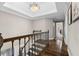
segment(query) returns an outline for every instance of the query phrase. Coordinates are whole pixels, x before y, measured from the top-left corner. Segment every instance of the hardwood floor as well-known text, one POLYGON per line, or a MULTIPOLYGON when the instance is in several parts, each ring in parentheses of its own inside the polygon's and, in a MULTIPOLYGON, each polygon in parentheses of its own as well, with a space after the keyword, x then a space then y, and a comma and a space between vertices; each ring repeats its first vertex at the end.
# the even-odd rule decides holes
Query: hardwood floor
POLYGON ((39 55, 44 56, 68 56, 67 48, 67 44, 66 46, 64 42, 63 42, 61 50, 59 47, 58 47, 55 40, 50 40, 49 42, 49 46, 43 50, 41 54, 39 55))

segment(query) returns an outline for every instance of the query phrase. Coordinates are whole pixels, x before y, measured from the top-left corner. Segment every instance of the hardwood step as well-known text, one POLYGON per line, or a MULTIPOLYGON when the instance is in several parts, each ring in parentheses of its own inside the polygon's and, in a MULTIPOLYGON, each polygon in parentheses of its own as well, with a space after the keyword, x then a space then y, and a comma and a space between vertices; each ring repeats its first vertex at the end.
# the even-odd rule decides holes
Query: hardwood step
POLYGON ((57 51, 52 49, 53 50, 47 49, 46 48, 45 52, 54 56, 58 56, 61 55, 61 51, 57 51))
POLYGON ((37 42, 35 42, 35 45, 40 45, 38 46, 46 47, 46 44, 42 44, 37 42))
POLYGON ((35 48, 30 48, 29 50, 37 52, 41 52, 37 49, 35 48))
POLYGON ((45 44, 45 45, 49 42, 46 40, 41 40, 43 39, 40 40, 34 41, 41 44, 45 44))
POLYGON ((33 54, 33 53, 29 51, 27 54, 30 56, 36 56, 36 54, 33 54))
POLYGON ((43 49, 45 47, 43 46, 34 44, 31 46, 37 47, 43 49))

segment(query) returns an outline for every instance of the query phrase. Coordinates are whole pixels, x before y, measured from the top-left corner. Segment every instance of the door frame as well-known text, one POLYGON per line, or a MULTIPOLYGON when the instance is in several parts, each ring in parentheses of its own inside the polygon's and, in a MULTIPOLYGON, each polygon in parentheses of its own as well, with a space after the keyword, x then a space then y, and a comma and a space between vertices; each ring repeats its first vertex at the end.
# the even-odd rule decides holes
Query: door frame
POLYGON ((62 22, 63 24, 63 40, 64 38, 64 33, 65 35, 64 28, 64 21, 54 21, 55 25, 55 40, 56 38, 56 23, 62 22))

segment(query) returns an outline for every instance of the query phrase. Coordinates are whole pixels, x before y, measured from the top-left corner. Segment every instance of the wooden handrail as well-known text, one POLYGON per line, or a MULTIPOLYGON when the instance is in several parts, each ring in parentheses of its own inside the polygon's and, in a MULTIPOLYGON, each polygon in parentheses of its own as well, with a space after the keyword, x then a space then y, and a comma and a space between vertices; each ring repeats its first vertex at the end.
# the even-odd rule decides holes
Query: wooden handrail
POLYGON ((19 38, 29 37, 30 36, 40 34, 45 33, 47 32, 40 32, 42 33, 37 33, 25 35, 13 37, 9 38, 5 38, 4 41, 4 43, 16 40, 19 40, 19 38))

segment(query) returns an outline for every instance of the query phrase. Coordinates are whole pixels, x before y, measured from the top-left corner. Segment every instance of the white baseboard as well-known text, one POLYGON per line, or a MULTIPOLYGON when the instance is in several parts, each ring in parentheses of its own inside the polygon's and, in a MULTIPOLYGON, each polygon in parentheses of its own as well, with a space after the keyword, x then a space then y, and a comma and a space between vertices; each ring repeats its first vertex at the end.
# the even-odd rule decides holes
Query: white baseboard
POLYGON ((69 56, 72 56, 71 50, 69 48, 67 49, 69 56))
POLYGON ((53 40, 55 38, 49 38, 49 40, 53 40))

